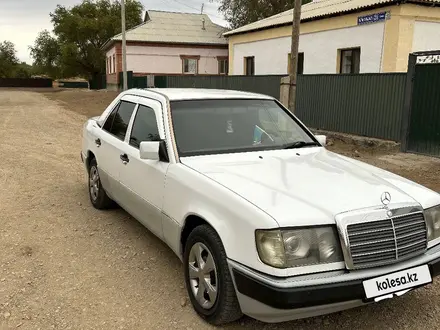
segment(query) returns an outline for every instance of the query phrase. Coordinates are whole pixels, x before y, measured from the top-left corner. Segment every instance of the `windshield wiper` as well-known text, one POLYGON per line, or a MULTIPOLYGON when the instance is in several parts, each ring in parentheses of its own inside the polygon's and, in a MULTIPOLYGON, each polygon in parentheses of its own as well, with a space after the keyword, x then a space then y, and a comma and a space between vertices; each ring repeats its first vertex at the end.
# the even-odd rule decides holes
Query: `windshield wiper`
POLYGON ((292 143, 284 145, 283 149, 294 149, 301 148, 309 146, 319 146, 319 144, 315 142, 314 142, 297 141, 292 143))

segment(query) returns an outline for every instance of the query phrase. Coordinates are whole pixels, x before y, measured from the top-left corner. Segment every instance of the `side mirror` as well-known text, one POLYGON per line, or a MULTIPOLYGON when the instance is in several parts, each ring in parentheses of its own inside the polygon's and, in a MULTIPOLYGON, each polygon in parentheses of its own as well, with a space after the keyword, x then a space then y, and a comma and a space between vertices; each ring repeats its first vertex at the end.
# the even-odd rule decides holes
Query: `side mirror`
POLYGON ((140 153, 140 159, 147 160, 159 160, 159 155, 160 141, 145 141, 140 143, 139 151, 140 153))
POLYGON ((326 146, 326 136, 324 135, 315 135, 315 137, 322 146, 326 146))

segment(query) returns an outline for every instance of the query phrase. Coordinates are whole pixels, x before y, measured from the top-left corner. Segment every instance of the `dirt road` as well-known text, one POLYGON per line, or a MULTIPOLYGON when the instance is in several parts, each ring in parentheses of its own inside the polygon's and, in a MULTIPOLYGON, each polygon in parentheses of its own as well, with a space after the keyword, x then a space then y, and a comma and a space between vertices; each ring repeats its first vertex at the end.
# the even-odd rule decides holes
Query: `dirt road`
MULTIPOLYGON (((91 207, 88 200, 85 174, 80 159, 81 131, 85 116, 65 109, 42 94, 23 91, 0 91, 0 150, 2 155, 0 170, 0 329, 211 329, 195 315, 187 302, 180 262, 168 248, 122 210, 100 212, 91 207)), ((379 329, 388 328, 399 329, 438 329, 440 308, 440 281, 433 285, 408 294, 400 298, 336 314, 282 324, 268 325, 246 318, 226 328, 230 329, 379 329)), ((432 187, 439 187, 439 163, 428 158, 384 155, 381 159, 369 156, 367 160, 411 175, 420 164, 421 182, 427 180, 432 187), (422 173, 433 173, 434 182, 422 173)))

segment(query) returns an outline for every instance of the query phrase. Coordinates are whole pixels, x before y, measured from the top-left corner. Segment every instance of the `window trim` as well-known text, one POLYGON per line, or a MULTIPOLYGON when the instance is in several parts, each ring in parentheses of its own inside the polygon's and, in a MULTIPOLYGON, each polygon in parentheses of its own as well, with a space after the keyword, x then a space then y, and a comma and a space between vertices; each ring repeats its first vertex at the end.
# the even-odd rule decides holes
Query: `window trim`
POLYGON ((229 75, 229 57, 227 56, 217 56, 218 68, 218 74, 221 75, 229 75), (225 69, 227 71, 223 73, 221 71, 221 62, 222 62, 225 61, 226 63, 225 69))
POLYGON ((181 60, 182 64, 182 74, 187 75, 198 75, 199 69, 199 65, 200 55, 180 55, 181 60), (185 72, 185 60, 191 60, 189 59, 196 60, 196 71, 195 73, 189 72, 185 72))
POLYGON ((341 74, 359 74, 360 72, 360 60, 361 52, 361 48, 360 46, 358 47, 354 47, 344 48, 338 49, 339 64, 339 68, 338 73, 341 74), (349 73, 342 73, 343 67, 343 52, 345 52, 346 51, 359 51, 359 72, 353 72, 353 63, 350 71, 352 72, 349 73))

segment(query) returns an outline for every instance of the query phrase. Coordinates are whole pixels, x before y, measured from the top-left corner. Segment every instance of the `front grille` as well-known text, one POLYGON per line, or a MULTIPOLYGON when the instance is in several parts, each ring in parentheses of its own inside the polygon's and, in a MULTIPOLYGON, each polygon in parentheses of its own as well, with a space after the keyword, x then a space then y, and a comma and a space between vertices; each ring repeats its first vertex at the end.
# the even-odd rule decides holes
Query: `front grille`
POLYGON ((351 224, 347 225, 348 242, 352 260, 353 267, 358 268, 379 265, 396 262, 410 257, 426 250, 427 244, 427 235, 426 226, 423 213, 419 212, 406 215, 393 217, 383 220, 351 224))

